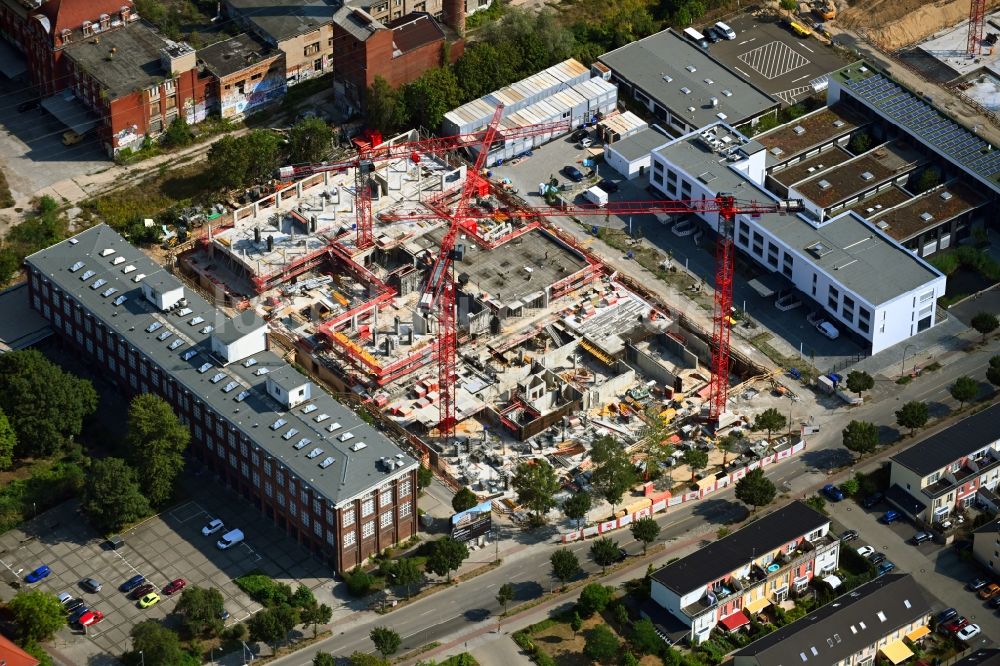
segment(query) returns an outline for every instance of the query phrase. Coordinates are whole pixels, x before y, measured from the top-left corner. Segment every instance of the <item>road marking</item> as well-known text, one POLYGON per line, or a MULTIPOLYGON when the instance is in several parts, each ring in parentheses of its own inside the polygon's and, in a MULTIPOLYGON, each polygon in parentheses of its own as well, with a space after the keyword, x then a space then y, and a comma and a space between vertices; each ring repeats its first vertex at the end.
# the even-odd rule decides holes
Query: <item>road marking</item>
POLYGON ((745 77, 749 79, 751 78, 749 74, 738 67, 733 66, 735 67, 733 68, 740 73, 745 77))
POLYGON ((743 62, 766 79, 771 80, 811 63, 809 59, 795 51, 783 42, 773 41, 769 43, 746 52, 738 56, 739 60, 743 62))
POLYGON ((805 74, 791 81, 794 83, 808 77, 809 75, 810 74, 805 74))
POLYGON ((429 614, 435 612, 435 609, 431 608, 433 609, 431 609, 420 614, 421 617, 429 614))
POLYGON ((812 86, 801 86, 773 94, 790 106, 795 103, 796 98, 807 92, 812 90, 812 86))
POLYGON ((803 48, 804 48, 810 52, 810 53, 814 53, 814 50, 803 44, 798 44, 803 48))

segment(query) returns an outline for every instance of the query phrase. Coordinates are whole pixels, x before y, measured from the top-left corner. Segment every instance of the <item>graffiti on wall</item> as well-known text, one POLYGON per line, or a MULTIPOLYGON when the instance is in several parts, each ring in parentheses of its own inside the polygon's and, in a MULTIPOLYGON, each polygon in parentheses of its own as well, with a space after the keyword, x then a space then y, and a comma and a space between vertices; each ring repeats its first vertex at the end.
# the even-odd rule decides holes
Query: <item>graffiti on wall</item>
POLYGON ((229 118, 248 114, 259 108, 280 100, 284 96, 288 86, 282 77, 267 77, 255 82, 247 81, 248 89, 242 94, 235 89, 224 93, 221 102, 221 118, 229 118))

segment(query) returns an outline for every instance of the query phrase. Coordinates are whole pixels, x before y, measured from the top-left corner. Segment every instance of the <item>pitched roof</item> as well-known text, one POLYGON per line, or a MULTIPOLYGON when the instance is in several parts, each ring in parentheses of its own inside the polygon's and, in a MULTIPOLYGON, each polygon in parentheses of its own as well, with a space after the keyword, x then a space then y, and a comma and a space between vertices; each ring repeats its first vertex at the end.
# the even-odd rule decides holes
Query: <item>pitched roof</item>
POLYGON ((114 20, 120 21, 120 10, 124 7, 132 8, 132 0, 50 0, 39 7, 39 13, 46 17, 49 25, 48 33, 53 40, 60 37, 62 31, 67 29, 76 33, 82 30, 82 25, 85 20, 99 25, 99 19, 102 14, 106 14, 114 20))
POLYGON ((653 574, 653 578, 678 594, 683 594, 718 580, 754 558, 815 530, 829 523, 829 519, 802 502, 796 501, 761 518, 690 555, 665 566, 653 574))
POLYGON ((441 27, 428 13, 412 13, 387 23, 387 27, 393 30, 394 57, 407 53, 425 45, 434 43, 444 39, 444 32, 441 27))
POLYGON ((880 577, 841 596, 810 614, 752 643, 734 654, 734 658, 746 657, 766 666, 825 666, 836 663, 875 643, 883 637, 927 616, 931 610, 931 605, 923 590, 910 574, 888 574, 880 577))
POLYGON ((27 653, 4 636, 0 635, 0 660, 3 660, 5 666, 36 666, 40 663, 38 659, 27 653))
POLYGON ((901 465, 922 476, 928 475, 999 440, 1000 440, 1000 403, 963 419, 957 423, 921 441, 891 457, 892 461, 901 465))

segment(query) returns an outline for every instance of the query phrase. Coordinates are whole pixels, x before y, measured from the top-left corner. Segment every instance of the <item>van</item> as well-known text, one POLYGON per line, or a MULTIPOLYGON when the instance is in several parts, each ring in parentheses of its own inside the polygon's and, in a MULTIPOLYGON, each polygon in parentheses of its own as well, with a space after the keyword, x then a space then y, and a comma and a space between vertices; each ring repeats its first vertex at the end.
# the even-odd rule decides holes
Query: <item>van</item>
POLYGON ((222 550, 227 549, 243 541, 244 539, 244 535, 242 531, 238 529, 234 529, 224 534, 217 542, 217 547, 222 550))
POLYGON ((689 39, 703 48, 708 48, 708 43, 704 35, 700 32, 692 27, 688 27, 683 30, 683 34, 689 39))
POLYGON ((728 40, 736 40, 736 34, 734 30, 725 23, 721 21, 717 21, 715 25, 716 29, 728 40))
POLYGON ((583 197, 590 203, 600 207, 606 206, 608 202, 608 194, 603 190, 596 186, 589 188, 583 193, 583 197))

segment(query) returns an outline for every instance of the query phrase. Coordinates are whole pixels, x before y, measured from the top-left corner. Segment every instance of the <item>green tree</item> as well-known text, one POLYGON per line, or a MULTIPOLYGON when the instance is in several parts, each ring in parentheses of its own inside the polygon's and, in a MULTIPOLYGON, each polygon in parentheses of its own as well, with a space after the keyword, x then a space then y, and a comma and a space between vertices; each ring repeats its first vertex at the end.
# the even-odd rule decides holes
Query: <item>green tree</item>
POLYGON ((24 590, 17 593, 7 605, 13 619, 21 641, 25 643, 30 642, 42 642, 47 640, 66 624, 66 616, 65 611, 58 599, 54 595, 37 590, 24 590))
POLYGON ((859 493, 860 487, 860 481, 855 477, 846 480, 839 485, 840 489, 848 496, 853 496, 859 493))
POLYGON ((912 435, 918 429, 924 426, 927 422, 929 418, 929 410, 925 403, 917 401, 911 401, 906 403, 898 410, 895 413, 897 424, 901 427, 909 428, 912 435))
POLYGON ((871 136, 866 132, 862 131, 854 134, 849 142, 848 149, 856 155, 866 152, 871 146, 871 136))
POLYGON ((243 145, 236 136, 226 135, 212 143, 207 155, 208 164, 212 180, 220 186, 227 189, 236 189, 244 186, 247 182, 247 175, 250 156, 244 151, 243 145))
POLYGON ((752 428, 756 431, 763 430, 767 432, 767 438, 770 443, 773 432, 782 430, 787 424, 787 419, 775 408, 769 408, 755 416, 752 428))
POLYGON ((512 483, 519 503, 525 506, 534 513, 536 522, 544 522, 544 514, 556 505, 555 495, 561 488, 554 470, 550 464, 544 458, 520 463, 516 468, 512 483))
POLYGON ((190 633, 195 636, 216 636, 223 630, 223 621, 219 618, 224 608, 224 599, 220 591, 215 588, 203 588, 195 586, 191 586, 184 589, 174 611, 181 615, 183 624, 190 633))
POLYGON ((162 625, 159 621, 150 619, 142 622, 132 627, 131 633, 132 641, 131 664, 140 664, 139 652, 143 653, 141 662, 148 666, 189 666, 201 664, 200 660, 185 652, 182 648, 178 634, 162 625))
POLYGON ((453 510, 457 513, 470 509, 480 503, 476 494, 466 487, 462 487, 452 498, 452 504, 453 510))
POLYGON ((97 394, 90 382, 63 371, 47 359, 38 350, 30 349, 0 354, 0 408, 7 416, 16 433, 17 445, 15 452, 17 458, 50 456, 81 433, 84 418, 94 412, 97 406, 97 394))
POLYGON ((6 415, 0 409, 0 470, 9 469, 13 463, 14 453, 17 447, 17 436, 6 415))
POLYGON ((574 611, 570 623, 571 629, 575 632, 573 633, 578 633, 582 627, 583 621, 579 613, 579 612, 574 611))
POLYGON ((555 577, 564 585, 570 580, 577 576, 580 571, 580 566, 578 558, 572 551, 564 547, 558 549, 551 554, 550 559, 555 577))
POLYGON ((660 532, 660 525, 651 516, 647 516, 633 522, 630 529, 633 536, 636 540, 642 542, 643 546, 643 554, 645 554, 649 544, 655 541, 660 532))
POLYGON ((399 585, 403 585, 407 592, 407 599, 412 595, 412 586, 420 583, 423 579, 423 574, 416 561, 411 558, 402 558, 396 561, 396 565, 394 570, 395 578, 394 582, 399 585))
POLYGON ((497 602, 503 608, 503 612, 506 613, 509 602, 513 600, 515 596, 515 590, 512 584, 508 583, 504 583, 499 589, 496 598, 497 602))
POLYGON ((376 626, 370 632, 369 636, 372 642, 381 655, 385 658, 397 652, 401 643, 401 637, 397 632, 390 628, 386 627, 376 626))
POLYGON ((989 382, 995 386, 1000 387, 1000 355, 996 355, 990 358, 989 365, 986 372, 986 376, 989 382))
POLYGON ((288 634, 300 620, 299 612, 289 604, 285 603, 274 607, 265 608, 254 615, 248 620, 249 633, 252 640, 266 643, 274 647, 281 641, 285 640, 288 634))
POLYGON ((940 171, 935 167, 929 166, 924 168, 918 177, 915 184, 915 188, 918 193, 922 193, 935 187, 940 184, 941 178, 940 171))
POLYGON ((433 474, 432 470, 422 465, 418 468, 417 477, 418 490, 423 490, 431 485, 433 478, 433 474))
POLYGON ((581 491, 574 494, 563 503, 563 511, 568 518, 577 521, 577 528, 579 528, 582 522, 586 517, 592 506, 592 499, 589 493, 581 491))
POLYGON ((455 63, 454 70, 462 90, 463 99, 476 99, 505 86, 516 79, 509 60, 496 46, 487 42, 475 42, 468 45, 462 57, 455 63))
POLYGON ((632 628, 631 643, 640 651, 645 654, 657 654, 663 645, 663 641, 659 636, 655 627, 651 621, 646 618, 642 618, 633 624, 632 628))
POLYGON ((638 480, 635 468, 623 445, 611 436, 602 436, 594 441, 591 450, 591 460, 594 466, 591 481, 593 485, 612 506, 612 514, 616 505, 621 501, 623 496, 638 480))
POLYGON ((590 553, 596 563, 602 567, 602 573, 606 573, 606 568, 617 560, 619 556, 619 544, 611 538, 603 537, 594 541, 590 548, 590 553))
POLYGON ((849 373, 846 380, 846 386, 848 390, 855 393, 860 397, 863 392, 869 390, 874 387, 874 379, 870 374, 864 371, 855 370, 849 373))
POLYGON ((872 423, 863 421, 853 420, 842 430, 843 445, 849 450, 862 456, 874 452, 879 444, 879 434, 878 427, 872 423))
POLYGON ((189 145, 194 142, 195 137, 193 131, 182 116, 178 116, 168 126, 161 139, 161 143, 166 147, 175 148, 184 147, 189 145))
POLYGON ((708 453, 693 446, 684 452, 682 460, 691 470, 691 481, 694 481, 698 470, 704 469, 708 464, 708 453))
POLYGON ((349 593, 353 596, 360 597, 367 595, 371 589, 374 581, 370 575, 359 567, 346 573, 344 576, 345 583, 347 584, 349 593))
POLYGON ((449 584, 452 572, 457 570, 468 556, 469 552, 466 545, 449 537, 445 537, 433 543, 431 547, 431 551, 426 563, 426 569, 437 575, 446 575, 449 584))
POLYGON ((603 624, 599 624, 587 632, 584 649, 584 654, 596 662, 600 664, 610 663, 618 653, 620 646, 620 641, 608 627, 603 624))
POLYGON ((301 607, 300 614, 300 621, 304 624, 312 626, 314 639, 318 634, 318 625, 330 622, 332 615, 332 608, 325 604, 320 604, 314 599, 309 603, 307 603, 301 607))
POLYGON ((457 79, 450 68, 433 68, 428 70, 419 78, 403 87, 403 97, 408 114, 409 125, 434 130, 439 129, 444 114, 460 104, 461 94, 457 79))
POLYGON ((581 591, 577 605, 578 612, 584 617, 589 617, 596 613, 602 612, 610 603, 614 597, 613 588, 596 583, 590 583, 584 587, 581 591))
POLYGON ((245 184, 262 183, 272 178, 275 171, 279 165, 279 159, 281 155, 282 138, 275 133, 268 130, 254 130, 240 138, 243 148, 249 156, 245 178, 245 184))
POLYGON ((312 666, 338 666, 338 661, 331 653, 318 653, 313 657, 312 666))
POLYGON ((293 163, 313 163, 320 162, 327 158, 331 150, 333 138, 333 131, 324 119, 317 117, 303 119, 296 123, 289 132, 289 160, 293 163))
POLYGON ((625 652, 622 656, 621 662, 622 666, 640 666, 640 661, 630 652, 625 652))
POLYGON ((82 501, 82 506, 95 528, 104 533, 119 532, 122 527, 146 517, 150 512, 149 504, 137 482, 134 470, 122 459, 114 458, 106 458, 93 461, 86 478, 82 501))
POLYGON ((722 451, 724 455, 723 462, 723 468, 728 464, 728 455, 733 452, 739 450, 739 446, 742 438, 734 433, 729 433, 721 437, 717 442, 717 448, 722 451))
POLYGON ((775 498, 776 488, 773 482, 767 479, 762 469, 758 468, 749 472, 736 483, 735 490, 735 495, 739 500, 753 507, 754 514, 759 507, 768 505, 775 498))
POLYGON ((382 76, 375 76, 372 85, 367 89, 366 104, 366 114, 369 125, 385 134, 392 134, 406 123, 406 114, 402 97, 398 91, 394 90, 382 76))
POLYGON ((997 316, 989 312, 979 312, 971 319, 970 323, 973 328, 982 335, 982 341, 985 342, 988 335, 996 330, 1000 325, 1000 321, 997 316))
POLYGON ((952 397, 956 400, 960 402, 960 409, 964 408, 964 403, 972 400, 978 395, 979 389, 978 382, 970 376, 959 376, 949 390, 952 397))
POLYGON ((128 417, 128 432, 126 438, 129 462, 143 481, 143 491, 151 504, 160 505, 172 497, 175 479, 184 467, 184 453, 190 440, 190 431, 177 417, 168 403, 153 394, 144 393, 138 395, 131 401, 128 417))

